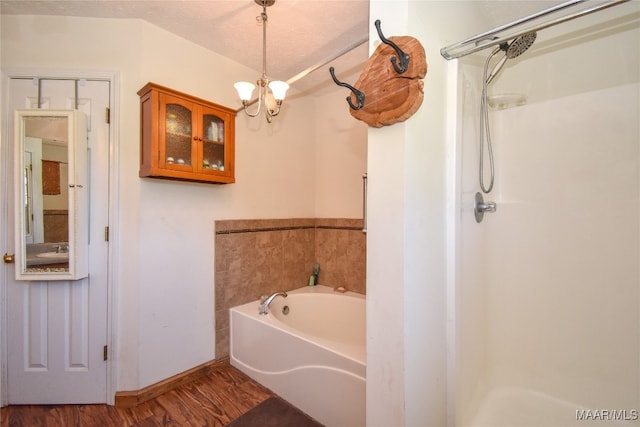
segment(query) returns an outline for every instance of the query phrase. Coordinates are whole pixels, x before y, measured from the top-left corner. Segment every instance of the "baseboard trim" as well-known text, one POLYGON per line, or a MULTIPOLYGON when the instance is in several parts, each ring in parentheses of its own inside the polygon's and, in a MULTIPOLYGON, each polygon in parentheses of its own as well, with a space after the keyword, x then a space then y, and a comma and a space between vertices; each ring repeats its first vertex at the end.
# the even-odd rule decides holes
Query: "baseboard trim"
POLYGON ((219 359, 210 361, 178 374, 139 390, 133 391, 120 391, 116 392, 114 402, 114 407, 127 408, 131 408, 156 397, 180 386, 191 382, 207 374, 213 369, 229 363, 229 357, 219 359))

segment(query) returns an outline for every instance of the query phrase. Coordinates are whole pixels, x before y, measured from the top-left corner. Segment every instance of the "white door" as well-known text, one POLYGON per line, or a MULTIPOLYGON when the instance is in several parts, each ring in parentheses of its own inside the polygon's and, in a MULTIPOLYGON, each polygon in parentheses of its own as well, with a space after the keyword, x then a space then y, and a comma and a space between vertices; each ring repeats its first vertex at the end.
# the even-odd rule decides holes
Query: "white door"
MULTIPOLYGON (((109 126, 105 119, 109 104, 110 82, 103 80, 69 80, 43 79, 38 86, 37 79, 13 79, 9 81, 7 114, 12 115, 16 108, 37 108, 39 102, 42 109, 68 109, 76 107, 88 116, 90 226, 89 233, 89 278, 73 281, 15 281, 13 266, 6 265, 7 299, 7 402, 13 404, 103 403, 107 401, 107 364, 103 357, 107 343, 107 311, 108 291, 107 280, 108 258, 108 243, 105 238, 105 228, 109 223, 109 126)), ((5 159, 8 182, 5 196, 8 202, 6 221, 7 248, 13 248, 13 164, 5 159)), ((7 146, 7 159, 13 159, 13 124, 10 118, 7 146)))

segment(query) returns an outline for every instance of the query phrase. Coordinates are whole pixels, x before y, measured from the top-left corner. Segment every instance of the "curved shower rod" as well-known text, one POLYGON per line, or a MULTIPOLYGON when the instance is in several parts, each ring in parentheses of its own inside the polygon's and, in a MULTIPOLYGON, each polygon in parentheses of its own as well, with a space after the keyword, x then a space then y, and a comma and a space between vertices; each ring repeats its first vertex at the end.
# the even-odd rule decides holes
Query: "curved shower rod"
POLYGON ((304 70, 292 77, 287 80, 287 83, 290 85, 316 70, 351 51, 365 43, 369 40, 369 36, 365 35, 353 43, 310 67, 304 70))
POLYGON ((446 59, 449 60, 465 56, 496 45, 528 33, 534 32, 557 25, 561 23, 624 3, 630 0, 611 0, 567 15, 541 22, 541 19, 560 11, 573 7, 582 3, 588 2, 591 0, 572 0, 519 19, 486 32, 477 35, 457 43, 445 47, 440 50, 441 55, 446 59), (525 24, 532 24, 528 26, 525 24))
MULTIPOLYGON (((335 53, 328 57, 313 65, 293 76, 286 81, 287 84, 291 85, 295 82, 305 77, 309 74, 351 51, 365 43, 369 40, 369 36, 367 35, 359 39, 355 42, 335 53)), ((248 106, 255 103, 259 100, 257 98, 249 101, 248 106)), ((238 109, 237 108, 236 113, 243 111, 244 107, 242 107, 238 109)))

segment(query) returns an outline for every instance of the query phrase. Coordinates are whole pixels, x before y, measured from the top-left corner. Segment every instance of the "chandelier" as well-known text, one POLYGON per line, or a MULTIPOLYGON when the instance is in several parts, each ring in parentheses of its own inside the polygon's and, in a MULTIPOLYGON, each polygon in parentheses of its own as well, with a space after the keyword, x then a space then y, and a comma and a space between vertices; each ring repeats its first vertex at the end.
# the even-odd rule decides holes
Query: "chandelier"
POLYGON ((289 86, 285 81, 269 81, 266 74, 266 34, 267 18, 266 8, 274 4, 276 0, 254 0, 257 4, 262 6, 263 10, 261 14, 255 18, 263 26, 263 44, 262 67, 262 76, 257 80, 258 92, 257 107, 253 113, 248 110, 248 106, 252 104, 251 98, 256 85, 249 82, 237 82, 234 85, 242 102, 245 113, 251 117, 255 117, 259 114, 261 109, 264 108, 267 120, 270 124, 273 117, 279 114, 282 103, 289 86))

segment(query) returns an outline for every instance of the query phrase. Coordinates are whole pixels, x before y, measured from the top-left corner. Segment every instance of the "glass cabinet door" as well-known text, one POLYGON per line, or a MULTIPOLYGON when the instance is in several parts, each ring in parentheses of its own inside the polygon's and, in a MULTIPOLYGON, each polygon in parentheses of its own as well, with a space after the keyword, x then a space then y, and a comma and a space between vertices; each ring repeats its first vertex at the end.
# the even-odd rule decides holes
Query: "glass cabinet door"
POLYGON ((195 157, 192 148, 192 110, 183 105, 169 102, 165 104, 165 142, 164 146, 165 152, 161 154, 161 162, 164 161, 167 168, 186 169, 192 170, 195 163, 195 157))
POLYGON ((225 123, 223 119, 214 114, 208 114, 204 113, 202 117, 202 133, 203 137, 202 142, 202 168, 203 172, 212 172, 216 171, 221 172, 225 172, 225 123))

